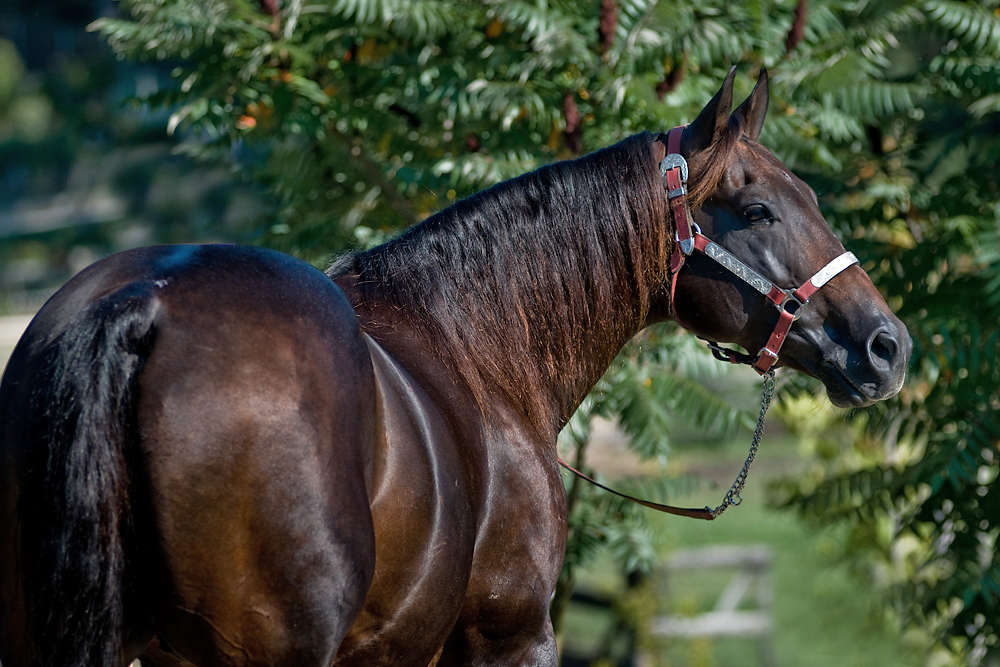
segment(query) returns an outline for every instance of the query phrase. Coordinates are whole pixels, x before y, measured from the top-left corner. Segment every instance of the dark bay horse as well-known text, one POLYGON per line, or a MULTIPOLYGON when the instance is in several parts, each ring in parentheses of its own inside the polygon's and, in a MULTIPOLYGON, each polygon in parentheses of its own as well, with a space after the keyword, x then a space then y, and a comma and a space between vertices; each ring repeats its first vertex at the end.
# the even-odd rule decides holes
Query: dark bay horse
MULTIPOLYGON (((692 253, 673 282, 669 275, 676 230, 659 166, 668 151, 662 136, 643 133, 586 157, 548 166, 461 201, 379 248, 342 257, 325 274, 291 257, 256 248, 211 245, 143 248, 104 259, 75 277, 42 308, 13 353, 0 386, 0 659, 5 667, 123 665, 138 656, 153 665, 555 665, 558 657, 547 609, 564 553, 566 502, 556 458, 556 434, 628 340, 647 325, 673 317, 699 335, 759 350, 782 316, 753 284, 704 254, 692 253)), ((822 273, 824 281, 787 335, 779 363, 820 378, 834 404, 864 406, 899 391, 911 345, 907 334, 863 271, 851 262, 823 271, 846 253, 819 213, 815 194, 757 142, 767 108, 767 79, 763 72, 751 96, 732 114, 732 71, 716 96, 677 139, 690 167, 689 202, 699 231, 777 285, 805 285, 822 273)))

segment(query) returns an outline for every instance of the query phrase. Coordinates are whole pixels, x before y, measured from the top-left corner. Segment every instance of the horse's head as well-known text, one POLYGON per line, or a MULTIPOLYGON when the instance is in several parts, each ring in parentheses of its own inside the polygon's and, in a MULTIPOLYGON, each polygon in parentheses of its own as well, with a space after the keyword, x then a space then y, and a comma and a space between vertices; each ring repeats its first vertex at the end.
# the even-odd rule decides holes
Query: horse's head
MULTIPOLYGON (((693 217, 702 234, 730 254, 785 291, 807 284, 818 271, 846 252, 820 213, 815 192, 782 165, 776 157, 757 142, 768 106, 768 79, 763 70, 751 95, 736 111, 730 114, 735 67, 726 78, 721 90, 680 136, 680 151, 690 163, 692 189, 688 198, 694 205, 693 217)), ((839 406, 864 406, 896 394, 901 387, 912 343, 904 325, 891 311, 863 269, 844 261, 835 275, 809 298, 807 305, 792 304, 798 317, 785 337, 777 363, 802 371, 823 381, 832 402, 839 406)), ((756 354, 774 333, 782 307, 703 252, 691 252, 676 280, 673 308, 677 320, 699 335, 709 339, 737 343, 756 354)))

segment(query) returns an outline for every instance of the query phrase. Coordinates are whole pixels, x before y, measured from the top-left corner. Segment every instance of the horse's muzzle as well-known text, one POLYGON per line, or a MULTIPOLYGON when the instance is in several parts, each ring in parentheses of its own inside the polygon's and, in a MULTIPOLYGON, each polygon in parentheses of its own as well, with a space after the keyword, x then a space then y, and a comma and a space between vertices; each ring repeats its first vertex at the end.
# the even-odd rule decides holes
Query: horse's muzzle
POLYGON ((873 325, 871 334, 865 340, 864 348, 854 354, 826 356, 821 371, 815 374, 825 385, 831 401, 839 407, 863 407, 895 395, 902 387, 913 344, 905 325, 893 315, 884 315, 873 325))
POLYGON ((880 400, 895 395, 901 389, 913 347, 912 340, 904 324, 894 316, 889 324, 875 331, 869 338, 866 345, 867 361, 873 375, 879 379, 883 391, 871 397, 874 400, 880 400))

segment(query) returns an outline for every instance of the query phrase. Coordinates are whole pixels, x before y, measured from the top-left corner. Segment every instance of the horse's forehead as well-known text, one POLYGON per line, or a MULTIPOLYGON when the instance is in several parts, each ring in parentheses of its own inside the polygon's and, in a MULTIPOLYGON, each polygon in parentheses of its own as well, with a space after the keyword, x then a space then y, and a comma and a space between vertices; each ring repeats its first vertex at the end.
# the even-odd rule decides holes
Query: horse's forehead
POLYGON ((733 160, 733 168, 739 171, 744 185, 757 183, 776 200, 784 200, 786 212, 796 211, 800 214, 789 217, 798 223, 784 228, 791 234, 805 234, 810 240, 808 248, 800 247, 802 257, 814 255, 824 256, 834 252, 843 252, 843 248, 819 210, 816 194, 808 184, 793 173, 769 150, 756 142, 745 140, 740 142, 733 160))
POLYGON ((773 186, 786 185, 792 190, 799 193, 808 194, 809 188, 807 184, 792 173, 777 157, 761 144, 748 140, 743 140, 737 144, 734 157, 730 164, 730 170, 736 178, 744 183, 759 181, 767 182, 773 186))

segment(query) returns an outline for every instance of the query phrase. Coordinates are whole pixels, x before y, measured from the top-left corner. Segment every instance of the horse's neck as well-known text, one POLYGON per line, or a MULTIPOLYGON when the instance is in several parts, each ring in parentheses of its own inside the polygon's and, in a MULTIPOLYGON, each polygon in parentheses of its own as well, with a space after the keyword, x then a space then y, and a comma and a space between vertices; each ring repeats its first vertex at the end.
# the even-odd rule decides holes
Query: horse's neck
MULTIPOLYGON (((667 245, 665 198, 651 147, 652 135, 641 135, 581 160, 547 168, 508 183, 443 212, 384 251, 363 257, 380 277, 381 285, 371 288, 377 301, 387 297, 388 310, 406 311, 440 356, 450 357, 486 410, 498 395, 547 430, 563 424, 606 370, 622 346, 644 325, 650 311, 650 297, 659 290, 667 245)), ((359 285, 372 280, 362 267, 359 285)))
POLYGON ((661 280, 666 263, 668 247, 666 199, 652 153, 647 162, 619 163, 610 171, 599 172, 583 200, 567 201, 566 215, 578 226, 572 233, 579 236, 582 242, 559 245, 553 252, 563 255, 541 282, 549 291, 551 302, 560 326, 548 327, 552 319, 543 314, 530 332, 534 348, 546 351, 540 359, 539 375, 545 381, 538 389, 541 396, 547 396, 559 428, 564 424, 606 371, 624 345, 650 321, 651 311, 656 311, 655 296, 661 293, 661 280))

